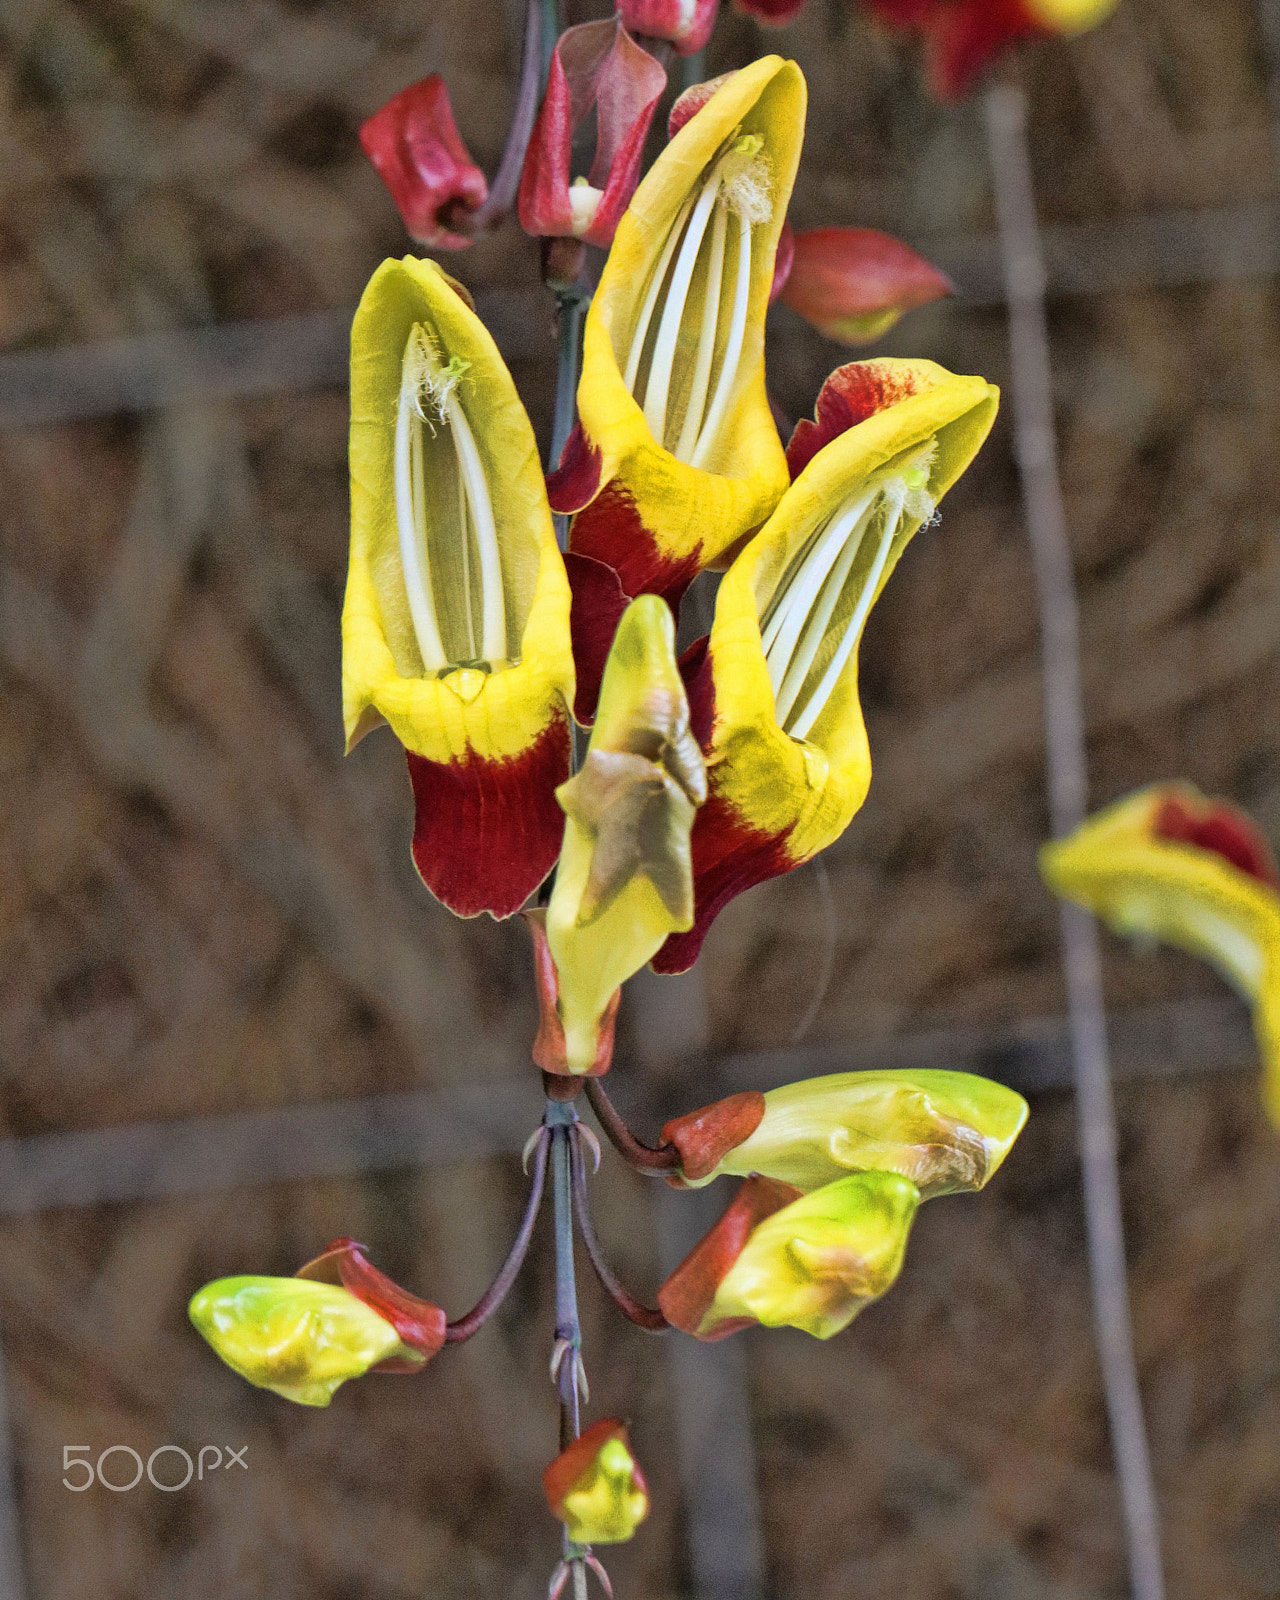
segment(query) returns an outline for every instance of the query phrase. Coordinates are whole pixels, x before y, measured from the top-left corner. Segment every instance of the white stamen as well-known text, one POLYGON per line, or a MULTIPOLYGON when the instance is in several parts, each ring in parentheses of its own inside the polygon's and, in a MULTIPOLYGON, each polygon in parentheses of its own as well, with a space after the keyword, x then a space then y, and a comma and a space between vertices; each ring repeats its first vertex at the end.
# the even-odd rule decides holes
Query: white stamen
POLYGON ((695 445, 704 410, 711 372, 719 314, 728 214, 727 206, 722 202, 715 207, 701 326, 694 374, 680 437, 674 452, 678 459, 686 461, 695 445))
POLYGON ((457 463, 457 490, 459 514, 459 531, 462 561, 464 601, 469 654, 468 659, 477 660, 477 652, 471 587, 470 556, 470 534, 465 485, 460 457, 457 463))
POLYGON ((446 420, 451 424, 465 491, 465 496, 476 538, 481 568, 482 644, 483 658, 493 662, 505 660, 507 653, 506 626, 501 566, 493 510, 482 464, 472 431, 455 396, 450 392, 445 399, 446 420))
POLYGON ((718 163, 699 197, 686 231, 666 299, 651 362, 643 408, 646 421, 654 438, 660 445, 664 443, 666 416, 673 362, 686 302, 702 239, 720 187, 720 167, 718 163))
POLYGON ((670 261, 694 203, 694 197, 690 196, 680 210, 668 236, 650 282, 632 340, 624 376, 625 387, 633 396, 644 345, 652 317, 670 261))
POLYGON ((714 398, 698 438, 691 462, 695 468, 703 467, 715 443, 735 386, 743 349, 749 297, 751 254, 751 226, 747 215, 738 213, 739 230, 735 297, 728 340, 714 398))
POLYGON ((771 604, 762 641, 767 654, 780 662, 774 684, 776 691, 787 661, 791 656, 804 621, 821 586, 854 526, 869 508, 879 492, 879 485, 873 485, 852 501, 843 505, 805 556, 799 568, 771 604))
POLYGON ((441 640, 428 575, 421 461, 421 413, 419 407, 421 356, 416 330, 407 343, 403 360, 394 449, 394 472, 397 522, 402 571, 414 630, 424 667, 429 674, 448 664, 441 640))
POLYGON ((904 481, 899 477, 886 485, 884 493, 884 524, 875 558, 867 575, 852 615, 845 627, 843 637, 822 678, 789 731, 795 739, 805 739, 824 709, 856 644, 873 600, 899 526, 908 489, 904 481))
POLYGON ((805 629, 776 697, 776 712, 779 722, 784 725, 806 681, 860 549, 863 537, 874 513, 874 507, 865 513, 854 533, 846 542, 822 589, 819 601, 805 629))

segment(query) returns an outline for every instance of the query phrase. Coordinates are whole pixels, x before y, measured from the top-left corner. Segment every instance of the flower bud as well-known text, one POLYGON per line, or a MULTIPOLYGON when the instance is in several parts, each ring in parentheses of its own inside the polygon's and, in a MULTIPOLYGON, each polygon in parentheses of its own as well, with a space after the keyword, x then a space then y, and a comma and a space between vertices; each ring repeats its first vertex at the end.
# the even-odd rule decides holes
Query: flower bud
POLYGON ((361 1376, 384 1360, 407 1353, 393 1325, 345 1288, 296 1278, 241 1276, 220 1279, 201 1288, 188 1305, 191 1322, 225 1363, 253 1385, 269 1389, 302 1405, 327 1406, 338 1387, 348 1379, 361 1376))
POLYGON ((649 1513, 649 1500, 646 1482, 632 1454, 625 1425, 615 1419, 601 1419, 572 1443, 547 1467, 543 1475, 544 1491, 553 1514, 565 1524, 569 1539, 579 1545, 625 1542, 649 1513))
POLYGON ((749 1179, 729 1212, 659 1290, 659 1304, 671 1323, 703 1339, 716 1339, 754 1322, 767 1326, 793 1326, 824 1340, 839 1332, 867 1305, 884 1294, 898 1277, 920 1195, 914 1184, 895 1173, 875 1171, 848 1176, 784 1204, 788 1186, 758 1177, 749 1179))
POLYGON ((625 27, 633 33, 671 41, 680 56, 692 55, 705 47, 716 23, 719 0, 618 0, 618 13, 625 27))
POLYGON ((468 247, 471 239, 450 229, 450 210, 476 211, 488 196, 485 175, 471 160, 454 121, 447 89, 439 74, 433 74, 399 92, 362 125, 359 136, 365 152, 390 191, 411 237, 430 250, 456 250, 468 247))
POLYGON ((834 227, 802 230, 794 234, 794 257, 781 292, 782 302, 815 326, 824 336, 844 345, 854 346, 875 341, 887 333, 908 310, 927 304, 953 291, 948 278, 907 245, 875 229, 834 227))

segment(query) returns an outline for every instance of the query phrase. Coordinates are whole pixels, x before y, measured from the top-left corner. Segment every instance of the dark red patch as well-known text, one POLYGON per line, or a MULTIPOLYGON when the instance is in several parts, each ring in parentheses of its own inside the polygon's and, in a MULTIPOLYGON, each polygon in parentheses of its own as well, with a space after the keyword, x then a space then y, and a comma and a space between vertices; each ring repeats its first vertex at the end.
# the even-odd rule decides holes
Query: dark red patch
MULTIPOLYGON (((657 1296, 660 1309, 674 1327, 695 1335, 721 1283, 738 1258, 755 1226, 802 1196, 802 1191, 791 1185, 755 1175, 744 1181, 726 1212, 661 1286, 657 1296)), ((702 1336, 707 1342, 717 1340, 754 1323, 752 1318, 730 1318, 702 1336)))
POLYGON ((539 1007, 539 1026, 531 1051, 531 1060, 542 1072, 565 1078, 577 1078, 579 1088, 583 1077, 604 1075, 611 1065, 621 990, 616 990, 600 1021, 595 1059, 587 1073, 573 1074, 567 1065, 566 1042, 559 1007, 558 974, 546 934, 546 910, 540 907, 523 913, 534 947, 535 985, 539 1007))
POLYGON ((757 1090, 741 1092, 667 1122, 662 1129, 662 1142, 676 1146, 681 1158, 681 1173, 684 1178, 697 1180, 708 1176, 725 1156, 744 1142, 757 1129, 765 1114, 766 1102, 763 1093, 757 1090))
POLYGON ((623 591, 616 572, 604 563, 570 551, 564 558, 572 593, 570 623, 572 648, 576 670, 574 716, 581 725, 590 726, 594 718, 604 669, 617 626, 631 598, 623 591))
POLYGON ((658 973, 677 974, 692 968, 714 918, 733 897, 756 884, 785 873, 800 865, 785 849, 789 831, 773 835, 751 827, 729 803, 713 791, 696 815, 691 837, 695 898, 695 919, 691 930, 670 935, 650 963, 658 973))
POLYGON ((849 363, 833 371, 822 386, 815 408, 815 421, 803 419, 797 424, 786 452, 788 465, 793 481, 821 449, 849 429, 925 388, 920 374, 879 361, 849 363))
POLYGON ((1194 808, 1178 795, 1171 793, 1165 797, 1153 820, 1152 830, 1156 838, 1191 845, 1217 854, 1238 870, 1280 891, 1280 871, 1268 840, 1250 818, 1235 808, 1221 801, 1208 801, 1202 809, 1194 808))
POLYGON ((296 1277, 343 1286, 393 1326, 402 1343, 421 1355, 419 1361, 394 1357, 378 1364, 373 1370, 389 1373, 414 1373, 443 1346, 447 1319, 442 1309, 407 1292, 369 1263, 360 1244, 345 1236, 331 1242, 324 1251, 296 1273, 296 1277))
POLYGON ((511 758, 485 758, 472 751, 461 761, 438 763, 406 751, 415 804, 412 856, 426 887, 454 913, 468 918, 486 910, 498 919, 515 913, 549 873, 559 855, 565 822, 553 791, 570 776, 570 733, 567 717, 558 713, 525 752, 511 758))
POLYGON ((662 596, 676 615, 685 591, 702 568, 701 545, 684 558, 674 558, 661 551, 652 532, 644 525, 631 492, 615 479, 575 517, 570 534, 570 549, 613 568, 623 591, 633 598, 649 592, 662 596))
POLYGON ((680 657, 678 666, 685 688, 689 707, 691 731, 705 755, 709 755, 714 724, 715 707, 714 680, 709 649, 709 635, 705 635, 689 646, 680 657))
POLYGON ((580 423, 575 423, 562 451, 558 467, 546 477, 547 494, 552 510, 561 514, 578 512, 591 501, 601 487, 601 451, 587 439, 580 423))
MULTIPOLYGON (((618 1419, 606 1418, 598 1421, 567 1446, 543 1472, 543 1485, 548 1504, 554 1516, 562 1516, 565 1498, 587 1473, 604 1447, 615 1439, 621 1439, 631 1454, 627 1427, 618 1419)), ((640 1489, 648 1490, 637 1465, 633 1470, 633 1477, 640 1489)))

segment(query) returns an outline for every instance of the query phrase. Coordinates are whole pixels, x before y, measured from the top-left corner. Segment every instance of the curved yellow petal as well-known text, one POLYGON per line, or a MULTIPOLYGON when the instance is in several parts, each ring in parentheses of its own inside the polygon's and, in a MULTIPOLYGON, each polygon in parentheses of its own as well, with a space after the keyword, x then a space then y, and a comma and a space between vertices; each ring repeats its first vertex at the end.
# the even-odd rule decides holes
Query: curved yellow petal
POLYGON ((196 1292, 189 1305, 190 1320, 224 1362, 253 1385, 270 1389, 295 1403, 327 1407, 336 1389, 347 1379, 360 1376, 386 1358, 414 1355, 403 1347, 394 1327, 346 1288, 304 1279, 242 1276, 216 1280, 196 1292))
POLYGON ((697 1188, 723 1174, 746 1176, 754 1172, 809 1192, 853 1171, 887 1170, 912 1180, 924 1198, 981 1189, 998 1170, 1025 1123, 1029 1111, 1025 1100, 1013 1090, 976 1075, 939 1070, 836 1073, 767 1091, 764 1114, 754 1131, 701 1179, 685 1181, 697 1188))
POLYGON ((582 771, 556 791, 566 817, 562 853, 546 918, 546 935, 557 971, 567 1067, 584 1074, 596 1063, 599 1026, 620 984, 646 963, 671 931, 689 927, 694 911, 689 836, 696 809, 707 793, 703 762, 690 730, 687 700, 674 655, 674 622, 666 603, 650 594, 633 601, 620 621, 605 669, 600 704, 582 771))
POLYGON ((871 776, 870 753, 857 689, 858 644, 867 616, 911 537, 967 466, 989 432, 998 404, 998 390, 979 377, 955 377, 933 363, 883 361, 844 368, 861 382, 874 371, 876 390, 892 398, 816 451, 758 534, 737 557, 720 586, 704 661, 689 673, 694 722, 706 754, 710 795, 696 822, 693 843, 697 901, 695 927, 687 937, 671 940, 655 965, 667 972, 690 966, 712 919, 729 898, 756 883, 801 864, 840 836, 865 799, 871 776), (923 496, 914 515, 904 500, 897 523, 867 527, 800 691, 812 704, 825 685, 823 708, 801 737, 783 730, 761 629, 771 601, 843 507, 903 479, 904 471, 923 496))
MULTIPOLYGON (((1050 890, 1095 912, 1118 934, 1170 943, 1210 962, 1254 1005, 1254 1023, 1266 1072, 1264 1092, 1271 1118, 1280 1125, 1280 892, 1264 876, 1241 868, 1219 850, 1168 836, 1164 817, 1171 802, 1194 816, 1226 811, 1185 784, 1155 784, 1100 811, 1067 837, 1041 847, 1040 872, 1050 890)), ((1235 827, 1245 821, 1234 813, 1235 827)))
POLYGON ((751 1319, 770 1327, 793 1326, 825 1341, 847 1326, 860 1310, 887 1292, 899 1274, 920 1196, 913 1183, 896 1173, 876 1171, 844 1177, 796 1200, 756 1225, 739 1255, 720 1282, 699 1333, 704 1338, 720 1323, 751 1319))
POLYGON ((384 719, 407 748, 418 806, 414 854, 427 885, 458 914, 514 912, 553 865, 561 826, 552 791, 569 772, 569 706, 574 692, 567 576, 556 542, 533 430, 495 344, 457 287, 432 261, 384 261, 368 284, 353 322, 351 380, 351 551, 343 620, 343 696, 348 748, 384 719), (407 554, 403 506, 415 490, 406 459, 417 448, 418 511, 425 554, 407 554), (418 388, 406 413, 410 362, 416 350, 438 409, 423 409, 418 388))
POLYGON ((798 66, 771 55, 733 74, 673 139, 643 180, 619 226, 585 325, 583 372, 578 394, 580 466, 557 509, 580 510, 571 532, 570 549, 614 567, 628 596, 655 591, 675 598, 693 576, 766 518, 786 488, 789 476, 764 387, 764 327, 776 249, 800 153, 807 92, 798 66), (736 285, 735 224, 728 218, 716 273, 703 253, 690 280, 670 375, 670 399, 661 438, 657 438, 633 389, 644 396, 656 366, 656 342, 667 300, 659 298, 645 321, 646 298, 667 246, 730 142, 736 140, 767 168, 767 219, 750 226, 748 291, 738 342, 732 342, 736 285), (691 437, 680 446, 692 394, 706 407, 707 435, 701 455, 691 437), (699 377, 698 350, 711 281, 721 286, 706 325, 708 341, 715 324, 713 365, 699 377), (636 339, 655 343, 629 384, 626 374, 636 339), (730 349, 737 352, 719 411, 714 403, 730 349))
POLYGON ((1046 31, 1062 35, 1073 35, 1087 31, 1102 22, 1116 7, 1118 0, 1024 0, 1027 11, 1033 20, 1046 31))

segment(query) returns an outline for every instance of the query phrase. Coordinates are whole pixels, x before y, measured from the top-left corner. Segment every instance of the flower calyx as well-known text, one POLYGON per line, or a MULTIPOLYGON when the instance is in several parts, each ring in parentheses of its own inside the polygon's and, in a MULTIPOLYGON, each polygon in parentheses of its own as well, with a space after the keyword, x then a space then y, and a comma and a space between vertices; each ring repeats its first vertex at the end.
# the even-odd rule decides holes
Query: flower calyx
POLYGON ((564 1449, 543 1473, 543 1488, 552 1514, 564 1524, 570 1542, 579 1546, 629 1541, 650 1510, 647 1484, 631 1450, 627 1427, 616 1418, 600 1419, 564 1449))
POLYGON ((436 73, 400 91, 361 126, 359 137, 366 154, 390 192, 411 237, 428 249, 453 251, 466 248, 472 241, 459 227, 461 220, 480 208, 489 193, 485 175, 471 159, 457 129, 444 80, 436 73))
POLYGON ((873 342, 887 334, 906 312, 954 292, 949 279, 916 251, 889 235, 871 228, 826 227, 798 231, 793 234, 793 256, 784 282, 775 289, 784 303, 833 341, 852 346, 873 342))

